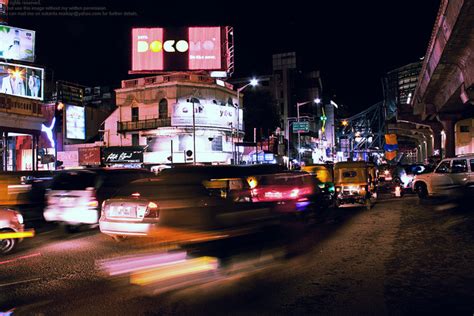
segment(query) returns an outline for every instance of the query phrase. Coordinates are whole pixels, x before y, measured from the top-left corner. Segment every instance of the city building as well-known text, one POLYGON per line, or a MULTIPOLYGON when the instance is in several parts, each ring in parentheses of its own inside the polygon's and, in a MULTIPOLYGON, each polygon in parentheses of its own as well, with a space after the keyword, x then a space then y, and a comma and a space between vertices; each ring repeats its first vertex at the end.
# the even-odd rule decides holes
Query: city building
POLYGON ((103 161, 105 165, 123 165, 134 166, 173 163, 229 164, 241 158, 241 150, 235 144, 243 139, 243 113, 238 108, 237 93, 231 84, 215 79, 204 73, 180 72, 122 81, 121 88, 116 90, 116 99, 117 109, 105 120, 103 134, 104 145, 105 145, 103 161))
MULTIPOLYGON (((326 105, 322 97, 322 83, 319 71, 312 71, 304 72, 297 61, 295 52, 276 54, 272 56, 272 74, 254 77, 260 84, 253 89, 244 91, 244 99, 247 106, 246 111, 248 115, 266 101, 268 93, 273 104, 273 112, 278 116, 275 128, 270 134, 266 131, 260 132, 260 127, 270 116, 256 116, 261 122, 253 122, 255 129, 256 141, 265 141, 271 139, 273 144, 275 137, 278 141, 276 146, 272 146, 275 154, 285 158, 287 164, 289 156, 291 160, 302 160, 307 163, 312 163, 317 161, 326 160, 326 148, 331 147, 328 157, 332 157, 332 148, 334 144, 334 112, 332 106, 326 105), (298 118, 306 128, 298 133, 296 129, 298 118), (314 101, 321 100, 320 104, 314 101)), ((230 81, 238 87, 243 86, 253 78, 239 78, 230 81)), ((251 140, 252 126, 247 126, 247 140, 251 140)))

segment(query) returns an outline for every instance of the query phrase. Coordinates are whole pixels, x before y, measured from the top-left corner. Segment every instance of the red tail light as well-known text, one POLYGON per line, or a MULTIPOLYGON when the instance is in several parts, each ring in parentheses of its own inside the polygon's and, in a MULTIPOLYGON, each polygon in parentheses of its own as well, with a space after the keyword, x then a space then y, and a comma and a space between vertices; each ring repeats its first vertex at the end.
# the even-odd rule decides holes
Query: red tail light
POLYGON ((300 190, 298 189, 293 189, 290 194, 290 197, 293 198, 297 198, 299 196, 300 190))

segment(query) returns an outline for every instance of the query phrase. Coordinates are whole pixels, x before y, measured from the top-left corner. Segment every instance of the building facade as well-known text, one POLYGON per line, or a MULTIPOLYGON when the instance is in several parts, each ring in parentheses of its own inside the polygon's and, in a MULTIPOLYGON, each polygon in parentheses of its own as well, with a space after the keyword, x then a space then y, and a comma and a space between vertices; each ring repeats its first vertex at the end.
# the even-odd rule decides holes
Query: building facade
POLYGON ((153 165, 172 163, 184 163, 229 164, 239 158, 237 142, 243 139, 243 111, 238 108, 237 93, 231 85, 202 74, 190 73, 172 73, 170 74, 122 81, 121 88, 116 90, 116 99, 117 109, 105 120, 103 134, 104 146, 121 148, 122 153, 110 152, 104 155, 104 164, 128 162, 114 159, 118 157, 134 156, 123 152, 128 148, 136 152, 142 150, 143 156, 137 155, 135 159, 127 163, 153 165))

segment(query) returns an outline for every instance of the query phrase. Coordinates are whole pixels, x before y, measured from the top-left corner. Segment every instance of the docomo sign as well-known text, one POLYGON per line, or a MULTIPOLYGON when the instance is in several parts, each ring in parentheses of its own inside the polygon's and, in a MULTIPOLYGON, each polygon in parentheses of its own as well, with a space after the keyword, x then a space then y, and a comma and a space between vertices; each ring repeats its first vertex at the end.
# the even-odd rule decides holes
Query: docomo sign
POLYGON ((137 28, 132 30, 132 72, 175 70, 222 70, 225 58, 222 55, 222 31, 221 27, 191 27, 182 29, 144 28, 137 28))
MULTIPOLYGON (((155 53, 158 53, 162 51, 169 52, 185 52, 189 50, 189 45, 187 41, 183 40, 175 41, 177 40, 168 40, 163 43, 157 39, 149 44, 147 41, 142 40, 137 43, 138 46, 137 49, 139 53, 143 53, 149 50, 155 53)), ((214 43, 211 41, 205 41, 202 45, 204 49, 213 50, 214 48, 214 43)), ((194 50, 196 50, 195 46, 199 47, 202 43, 191 43, 192 47, 194 44, 194 50)), ((143 36, 145 40, 147 37, 143 36)), ((141 37, 138 38, 141 39, 141 37)))

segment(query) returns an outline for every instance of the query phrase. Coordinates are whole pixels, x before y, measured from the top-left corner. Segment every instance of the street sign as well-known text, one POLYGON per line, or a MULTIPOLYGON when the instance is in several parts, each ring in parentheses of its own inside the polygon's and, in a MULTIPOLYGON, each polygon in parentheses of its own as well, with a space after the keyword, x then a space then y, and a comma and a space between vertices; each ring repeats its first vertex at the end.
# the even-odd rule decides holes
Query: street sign
POLYGON ((309 132, 309 122, 307 121, 303 121, 305 122, 294 122, 292 126, 293 132, 294 133, 305 133, 309 132))

